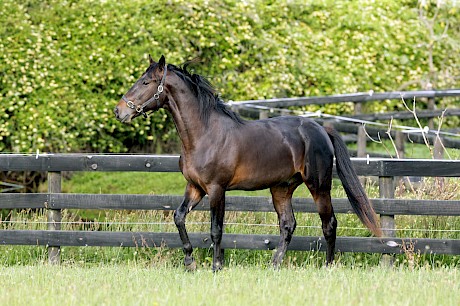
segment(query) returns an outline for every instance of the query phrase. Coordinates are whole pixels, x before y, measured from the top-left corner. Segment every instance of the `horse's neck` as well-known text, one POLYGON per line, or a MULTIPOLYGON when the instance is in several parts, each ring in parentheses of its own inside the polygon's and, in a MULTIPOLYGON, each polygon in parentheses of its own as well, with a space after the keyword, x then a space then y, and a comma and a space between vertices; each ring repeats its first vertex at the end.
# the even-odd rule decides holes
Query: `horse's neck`
POLYGON ((185 151, 193 150, 200 137, 201 137, 205 134, 207 127, 200 117, 199 107, 195 97, 190 98, 190 96, 187 98, 183 96, 169 98, 168 108, 173 117, 174 122, 178 133, 185 151))

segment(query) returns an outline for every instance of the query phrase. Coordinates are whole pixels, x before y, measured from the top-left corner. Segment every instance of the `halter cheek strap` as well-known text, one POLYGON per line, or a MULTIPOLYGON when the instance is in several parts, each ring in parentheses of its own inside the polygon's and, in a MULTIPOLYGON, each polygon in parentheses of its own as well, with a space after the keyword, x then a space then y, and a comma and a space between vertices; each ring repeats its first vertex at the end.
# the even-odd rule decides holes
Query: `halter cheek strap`
POLYGON ((143 105, 136 106, 132 101, 127 99, 125 95, 122 96, 122 98, 126 103, 129 108, 136 110, 136 112, 141 113, 146 119, 148 115, 144 112, 144 108, 151 104, 152 102, 156 101, 157 105, 158 108, 159 106, 159 101, 160 95, 164 90, 164 83, 166 78, 167 70, 167 66, 165 63, 163 76, 157 88, 157 92, 149 99, 142 104, 143 105))

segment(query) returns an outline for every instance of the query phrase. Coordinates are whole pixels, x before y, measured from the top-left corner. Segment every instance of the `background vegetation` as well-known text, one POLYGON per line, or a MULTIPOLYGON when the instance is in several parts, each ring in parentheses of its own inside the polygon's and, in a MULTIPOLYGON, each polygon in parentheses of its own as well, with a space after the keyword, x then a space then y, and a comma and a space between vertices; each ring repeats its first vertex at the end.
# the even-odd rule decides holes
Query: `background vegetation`
MULTIPOLYGON (((116 103, 146 68, 148 52, 156 59, 163 53, 169 63, 178 64, 199 56, 204 63, 195 67, 195 71, 208 77, 225 99, 239 100, 265 98, 319 95, 373 90, 378 91, 425 88, 429 82, 438 88, 458 87, 460 71, 460 23, 456 1, 416 1, 412 0, 354 1, 311 0, 305 1, 217 1, 161 0, 117 1, 3 0, 0 16, 3 21, 0 26, 0 152, 33 152, 37 150, 57 152, 124 152, 129 150, 174 151, 175 130, 164 112, 126 126, 115 121, 112 110, 116 103)), ((334 114, 350 112, 351 105, 330 105, 324 111, 334 114)), ((399 109, 398 101, 371 105, 371 110, 399 109)))

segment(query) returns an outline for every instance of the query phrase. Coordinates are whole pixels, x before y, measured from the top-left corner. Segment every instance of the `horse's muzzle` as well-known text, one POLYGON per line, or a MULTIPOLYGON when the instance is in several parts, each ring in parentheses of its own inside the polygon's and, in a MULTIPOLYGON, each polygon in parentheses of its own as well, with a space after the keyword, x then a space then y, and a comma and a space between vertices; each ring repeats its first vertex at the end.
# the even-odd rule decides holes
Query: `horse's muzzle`
POLYGON ((131 120, 133 116, 133 111, 132 113, 131 109, 127 109, 126 107, 120 106, 120 104, 113 109, 113 110, 115 117, 117 120, 123 123, 129 123, 131 120))

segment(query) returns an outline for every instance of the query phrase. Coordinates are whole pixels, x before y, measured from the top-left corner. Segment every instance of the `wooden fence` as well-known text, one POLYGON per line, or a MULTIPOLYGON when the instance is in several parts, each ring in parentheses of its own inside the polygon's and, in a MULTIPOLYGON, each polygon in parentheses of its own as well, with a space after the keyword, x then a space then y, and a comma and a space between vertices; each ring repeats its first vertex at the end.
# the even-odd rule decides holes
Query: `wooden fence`
POLYGON ((460 89, 448 89, 444 90, 399 91, 376 93, 372 91, 368 92, 315 97, 283 98, 231 102, 232 109, 250 118, 260 119, 290 112, 285 108, 294 106, 321 105, 339 103, 354 103, 354 114, 345 116, 338 119, 334 116, 323 116, 314 120, 331 125, 340 132, 357 135, 356 140, 358 147, 356 156, 361 157, 366 157, 366 143, 368 139, 367 134, 375 139, 381 138, 383 139, 391 137, 396 140, 398 153, 402 159, 404 152, 404 142, 411 142, 424 144, 427 139, 435 148, 434 152, 437 159, 442 157, 444 148, 455 148, 460 149, 460 140, 443 134, 444 130, 437 136, 437 129, 434 125, 433 118, 453 116, 460 116, 460 108, 453 108, 444 110, 436 109, 436 99, 460 97, 460 89), (427 110, 417 110, 417 118, 427 118, 430 132, 422 135, 419 130, 405 133, 393 129, 388 136, 386 127, 374 127, 368 124, 365 131, 362 125, 350 122, 354 120, 362 120, 369 121, 397 119, 414 119, 414 113, 407 111, 402 111, 386 113, 362 114, 363 103, 390 100, 400 100, 404 98, 410 106, 414 98, 427 100, 427 110))
MULTIPOLYGON (((48 222, 48 230, 0 230, 0 245, 37 245, 48 246, 50 262, 57 263, 60 259, 60 246, 87 246, 146 247, 166 246, 173 248, 182 247, 178 233, 144 232, 81 231, 61 230, 61 209, 81 209, 175 210, 181 202, 183 196, 162 195, 88 194, 70 194, 61 192, 61 172, 66 171, 121 171, 178 172, 178 156, 136 155, 45 154, 41 155, 0 154, 0 171, 42 171, 48 173, 48 192, 35 194, 15 193, 0 193, 0 209, 9 208, 41 208, 47 210, 48 222)), ((382 227, 389 238, 382 239, 365 237, 338 237, 336 249, 341 252, 402 253, 404 242, 410 242, 414 247, 414 252, 438 254, 460 254, 460 239, 447 239, 395 238, 394 215, 409 215, 460 216, 460 201, 408 200, 394 199, 395 177, 406 176, 427 176, 460 177, 460 161, 430 160, 358 159, 352 159, 358 175, 379 177, 380 198, 372 200, 374 208, 381 217, 382 227)), ((276 248, 279 239, 278 235, 262 235, 224 234, 222 246, 227 248, 266 250, 276 248)), ((228 211, 254 211, 274 212, 270 197, 239 197, 231 196, 226 198, 226 207, 228 211)), ((324 237, 294 236, 290 246, 290 250, 325 250, 324 237)), ((316 207, 311 199, 293 198, 293 204, 295 212, 316 213, 316 207)), ((198 248, 211 248, 210 233, 190 233, 191 243, 198 248)), ((352 209, 347 199, 332 199, 336 213, 350 213, 352 209)), ((196 210, 207 210, 209 205, 206 197, 196 210)))

